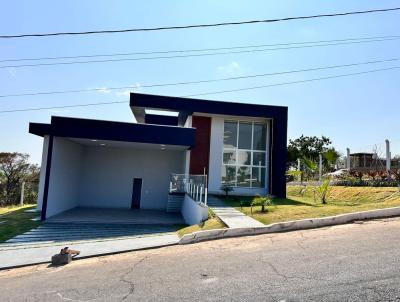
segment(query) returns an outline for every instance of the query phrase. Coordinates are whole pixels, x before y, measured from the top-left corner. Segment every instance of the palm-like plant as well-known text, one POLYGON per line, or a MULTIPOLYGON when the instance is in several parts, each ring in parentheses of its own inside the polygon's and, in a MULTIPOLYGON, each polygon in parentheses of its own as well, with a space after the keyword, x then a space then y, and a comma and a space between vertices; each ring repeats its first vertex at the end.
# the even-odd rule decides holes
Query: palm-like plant
POLYGON ((302 160, 305 166, 305 167, 312 176, 316 175, 315 174, 318 170, 318 164, 312 160, 307 158, 303 158, 302 160))
POLYGON ((326 204, 327 195, 328 195, 330 187, 330 179, 328 178, 324 180, 321 185, 317 187, 317 191, 319 195, 322 202, 322 204, 326 204))

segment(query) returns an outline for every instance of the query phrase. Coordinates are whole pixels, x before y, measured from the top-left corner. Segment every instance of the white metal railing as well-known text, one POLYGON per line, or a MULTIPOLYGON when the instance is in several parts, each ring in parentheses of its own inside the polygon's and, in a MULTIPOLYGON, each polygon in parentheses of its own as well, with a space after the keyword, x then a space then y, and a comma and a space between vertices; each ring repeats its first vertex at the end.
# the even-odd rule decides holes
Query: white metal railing
POLYGON ((194 201, 203 203, 207 206, 207 196, 208 192, 207 185, 207 175, 202 175, 180 174, 172 174, 170 181, 170 193, 184 193, 189 195, 194 201))

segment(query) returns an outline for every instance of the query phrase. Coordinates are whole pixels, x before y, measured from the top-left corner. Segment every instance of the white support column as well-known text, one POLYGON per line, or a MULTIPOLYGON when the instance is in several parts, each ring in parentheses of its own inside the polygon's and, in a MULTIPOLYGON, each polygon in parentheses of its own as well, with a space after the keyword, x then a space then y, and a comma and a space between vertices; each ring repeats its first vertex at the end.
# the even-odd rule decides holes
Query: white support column
POLYGON ((319 155, 319 180, 321 183, 322 179, 322 165, 323 161, 322 154, 321 152, 319 155))
POLYGON ((21 207, 24 203, 24 193, 25 185, 25 181, 23 181, 21 187, 20 203, 21 207))
MULTIPOLYGON (((301 161, 299 157, 297 160, 297 171, 300 171, 301 173, 301 161)), ((302 176, 300 172, 298 175, 298 182, 302 182, 302 176)))
POLYGON ((390 147, 390 143, 388 139, 385 140, 386 146, 386 170, 389 171, 391 170, 391 156, 390 147))
POLYGON ((350 170, 351 166, 350 154, 350 150, 349 148, 345 149, 347 150, 346 165, 346 168, 350 170))

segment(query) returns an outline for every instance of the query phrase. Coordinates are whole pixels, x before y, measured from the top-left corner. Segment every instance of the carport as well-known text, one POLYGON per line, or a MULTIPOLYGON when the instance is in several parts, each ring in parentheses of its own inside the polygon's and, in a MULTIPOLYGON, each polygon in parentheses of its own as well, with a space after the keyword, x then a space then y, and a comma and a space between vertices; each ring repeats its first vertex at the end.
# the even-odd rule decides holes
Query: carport
POLYGON ((68 210, 72 210, 69 215, 70 220, 99 220, 107 221, 118 220, 127 222, 136 220, 145 225, 145 216, 150 221, 162 220, 160 214, 168 215, 166 211, 169 189, 170 174, 175 173, 184 173, 187 151, 194 145, 196 129, 173 126, 163 126, 147 124, 126 123, 72 118, 52 117, 50 124, 30 123, 30 133, 44 137, 42 164, 38 203, 38 207, 42 212, 42 220, 57 216, 67 218, 68 210))

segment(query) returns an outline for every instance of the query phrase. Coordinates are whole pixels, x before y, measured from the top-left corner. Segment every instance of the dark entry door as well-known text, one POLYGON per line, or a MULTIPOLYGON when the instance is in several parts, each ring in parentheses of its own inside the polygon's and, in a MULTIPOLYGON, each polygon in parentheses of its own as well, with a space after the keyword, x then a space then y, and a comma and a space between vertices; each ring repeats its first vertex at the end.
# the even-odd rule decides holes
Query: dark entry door
POLYGON ((134 178, 133 183, 132 200, 131 204, 131 208, 139 209, 140 207, 141 196, 142 186, 142 178, 134 178))

